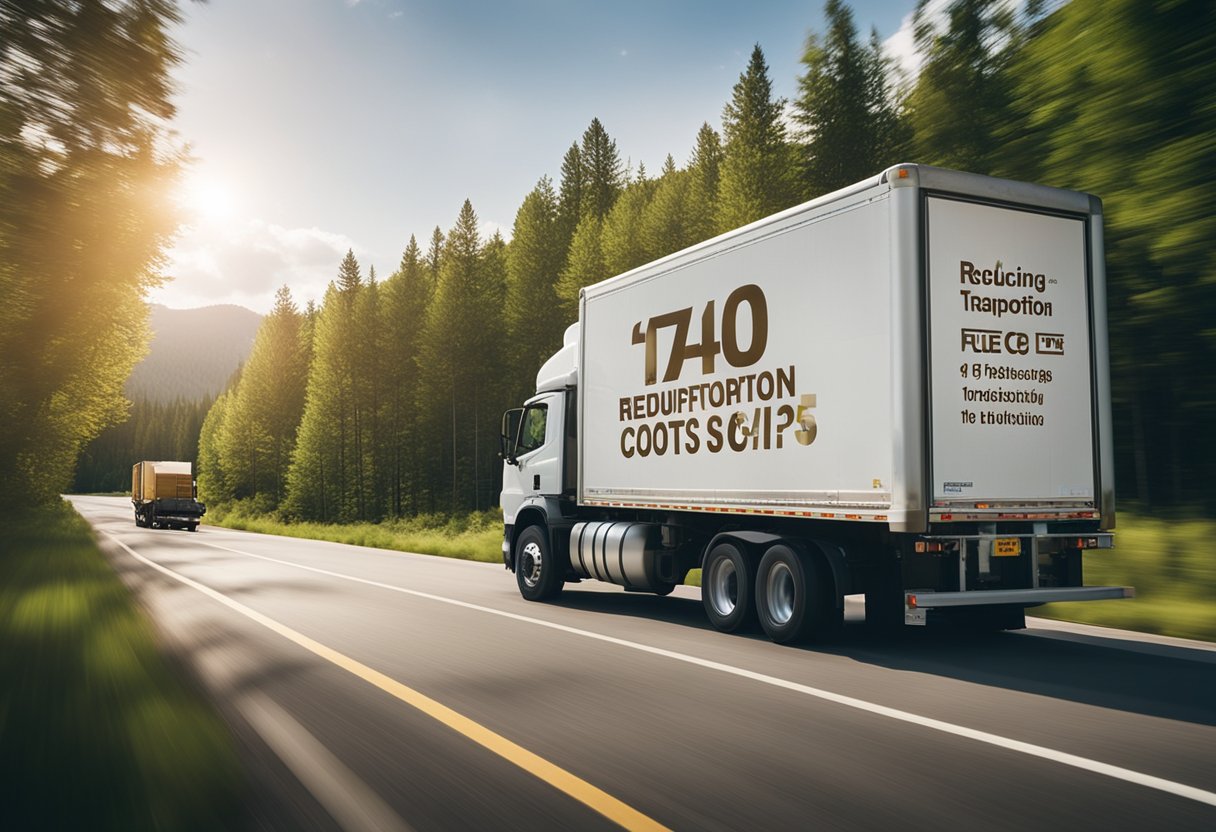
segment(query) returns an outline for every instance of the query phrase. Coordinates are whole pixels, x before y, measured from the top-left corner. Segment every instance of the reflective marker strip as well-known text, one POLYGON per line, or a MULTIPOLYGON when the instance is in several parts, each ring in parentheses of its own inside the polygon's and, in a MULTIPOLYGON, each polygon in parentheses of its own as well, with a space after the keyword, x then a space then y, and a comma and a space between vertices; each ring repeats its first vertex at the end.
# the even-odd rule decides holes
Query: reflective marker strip
POLYGON ((1032 756, 1149 788, 1216 807, 1216 793, 1061 751, 965 727, 713 661, 518 614, 322 569, 201 541, 191 541, 240 555, 486 613, 604 642, 762 683, 870 713, 1032 756))
MULTIPOLYGON (((109 532, 103 533, 134 558, 213 599, 408 704, 578 801, 610 820, 629 830, 667 830, 661 824, 584 780, 427 696, 224 595, 183 575, 143 557, 109 532)), ((254 557, 262 557, 235 550, 227 550, 254 557)))

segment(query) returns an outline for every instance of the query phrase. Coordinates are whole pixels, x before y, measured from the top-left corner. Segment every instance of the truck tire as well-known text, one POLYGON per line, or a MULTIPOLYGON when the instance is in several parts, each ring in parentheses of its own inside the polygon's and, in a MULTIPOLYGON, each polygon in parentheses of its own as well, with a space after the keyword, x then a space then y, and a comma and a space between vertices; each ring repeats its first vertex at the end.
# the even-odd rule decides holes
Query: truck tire
POLYGON ((533 525, 524 529, 517 538, 515 546, 515 572, 520 593, 526 600, 537 601, 552 599, 561 593, 564 583, 564 569, 560 568, 551 555, 551 549, 546 529, 542 526, 533 525))
POLYGON ((187 524, 186 529, 190 532, 197 532, 198 527, 198 523, 192 523, 188 525, 187 524))
POLYGON ((756 569, 754 558, 748 556, 735 543, 723 542, 715 546, 706 556, 702 572, 702 601, 708 618, 715 629, 725 633, 749 632, 755 629, 756 613, 754 596, 756 569))
POLYGON ((835 585, 825 561, 803 550, 780 543, 769 548, 761 560, 756 576, 756 606, 761 627, 771 640, 780 644, 793 644, 810 640, 825 641, 837 636, 842 625, 842 610, 835 596, 835 585))

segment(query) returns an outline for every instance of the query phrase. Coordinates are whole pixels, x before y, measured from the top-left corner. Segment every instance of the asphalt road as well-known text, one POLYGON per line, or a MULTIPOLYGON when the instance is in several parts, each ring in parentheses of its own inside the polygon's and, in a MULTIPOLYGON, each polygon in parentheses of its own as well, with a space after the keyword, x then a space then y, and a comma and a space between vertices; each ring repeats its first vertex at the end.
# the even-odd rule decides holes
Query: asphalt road
POLYGON ((708 628, 696 589, 682 588, 668 598, 630 594, 593 582, 570 586, 555 604, 526 603, 501 566, 202 527, 198 533, 137 528, 123 498, 73 497, 74 505, 94 526, 108 556, 233 725, 254 784, 249 825, 268 829, 608 829, 618 825, 695 830, 858 829, 1216 829, 1216 653, 1202 645, 1036 622, 1027 632, 980 636, 917 629, 884 639, 867 633, 852 606, 841 643, 826 649, 780 647, 759 636, 727 636, 708 628))

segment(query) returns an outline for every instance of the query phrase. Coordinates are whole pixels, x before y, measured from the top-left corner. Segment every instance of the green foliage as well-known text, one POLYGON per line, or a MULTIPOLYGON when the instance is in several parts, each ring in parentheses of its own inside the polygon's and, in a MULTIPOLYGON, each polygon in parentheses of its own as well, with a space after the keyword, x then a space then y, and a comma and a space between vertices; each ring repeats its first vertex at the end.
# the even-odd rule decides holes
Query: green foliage
POLYGON ((168 192, 178 170, 178 158, 167 154, 164 121, 173 115, 168 74, 178 60, 178 50, 166 32, 179 18, 175 5, 167 2, 48 3, 0 5, 0 252, 0 439, 0 504, 5 510, 51 500, 71 483, 76 457, 85 444, 124 416, 123 384, 149 340, 141 293, 161 282, 155 271, 177 225, 168 192))
POLYGON ((829 25, 826 36, 809 35, 802 61, 807 69, 799 81, 800 94, 795 102, 794 117, 804 130, 801 154, 804 197, 812 198, 859 181, 898 161, 897 135, 899 128, 899 116, 887 82, 889 68, 875 34, 868 49, 859 42, 851 10, 840 0, 828 0, 825 10, 829 25))
POLYGON ((592 214, 580 221, 570 246, 566 265, 559 278, 557 293, 563 309, 564 316, 569 320, 577 319, 579 292, 583 287, 593 284, 610 276, 605 262, 602 244, 603 222, 592 214))
POLYGON ((0 789, 6 829, 182 830, 234 828, 241 820, 242 777, 232 740, 220 719, 161 655, 154 630, 98 549, 87 524, 60 501, 0 524, 0 722, 0 789))
POLYGON ((384 465, 388 484, 386 511, 395 518, 421 510, 427 487, 427 455, 423 454, 417 396, 419 370, 417 359, 423 325, 434 290, 432 276, 423 259, 415 238, 411 236, 397 271, 385 282, 382 292, 382 326, 385 332, 383 371, 385 383, 385 436, 380 440, 386 443, 384 465))
POLYGON ((565 315, 556 291, 565 255, 559 200, 548 177, 544 177, 525 198, 516 215, 511 242, 507 252, 507 283, 504 313, 508 339, 508 365, 511 369, 511 400, 518 400, 532 392, 531 382, 537 369, 560 345, 563 328, 574 321, 565 315))
POLYGON ((727 231, 792 206, 797 198, 793 149, 787 140, 782 114, 785 100, 773 98, 771 81, 761 48, 755 45, 747 68, 741 75, 723 112, 723 130, 726 141, 720 171, 716 226, 719 232, 727 231))
POLYGON ((615 141, 611 139, 598 118, 594 118, 583 135, 578 159, 581 170, 581 184, 580 217, 591 215, 601 220, 605 218, 621 192, 625 178, 622 165, 615 141))
POLYGON ((673 159, 669 155, 662 175, 655 185, 651 199, 643 208, 637 233, 639 243, 638 247, 643 256, 642 262, 653 260, 682 249, 699 241, 694 225, 690 202, 691 172, 675 170, 673 159))
POLYGON ((285 286, 278 290, 274 307, 259 329, 249 360, 231 394, 218 437, 219 465, 226 479, 226 486, 235 498, 266 496, 269 505, 276 506, 285 497, 287 469, 295 443, 296 431, 303 412, 308 354, 302 331, 303 319, 291 297, 290 290, 285 286))
POLYGON ((1216 521, 1157 518, 1122 512, 1114 550, 1087 550, 1084 560, 1086 584, 1134 586, 1136 590, 1136 599, 1101 603, 1058 603, 1036 609, 1033 613, 1048 617, 1172 636, 1216 641, 1216 606, 1211 602, 1216 596, 1216 564, 1210 556, 1211 541, 1216 533, 1216 521))
POLYGON ((1148 504, 1191 504, 1212 511, 1216 504, 1210 484, 1216 473, 1216 445, 1210 427, 1216 417, 1216 328, 1210 323, 1216 300, 1216 199, 1205 183, 1211 160, 1216 158, 1216 74, 1211 71, 1216 50, 1216 7, 1204 2, 1099 2, 1077 0, 1049 17, 1011 63, 1016 105, 1005 121, 1003 173, 1099 194, 1104 204, 1118 476, 1121 492, 1148 504))
MULTIPOLYGON (((226 391, 218 397, 208 411, 200 429, 198 443, 197 463, 195 470, 199 499, 207 505, 220 504, 234 499, 234 493, 221 462, 220 437, 227 413, 231 392, 226 391)), ((136 455, 134 459, 139 460, 149 457, 136 455)))
POLYGON ((399 519, 392 519, 377 523, 357 523, 331 524, 312 522, 285 522, 246 503, 236 503, 208 513, 207 522, 235 529, 399 551, 502 564, 502 513, 496 509, 450 514, 425 512, 399 519))
POLYGON ((473 205, 466 199, 455 224, 446 238, 434 300, 429 308, 420 346, 420 392, 427 434, 433 440, 427 447, 437 460, 444 460, 433 484, 438 499, 453 509, 492 503, 500 480, 496 464, 498 420, 504 405, 501 372, 505 334, 501 313, 506 291, 506 246, 498 235, 483 246, 473 205))
MULTIPOLYGON (((995 173, 1003 152, 1000 137, 1009 118, 1013 95, 1008 65, 1030 35, 1029 25, 1016 16, 1011 6, 999 0, 953 0, 947 10, 947 26, 938 32, 927 10, 927 0, 919 0, 915 18, 915 41, 925 61, 909 103, 917 161, 984 174, 995 173)), ((1027 22, 1038 14, 1040 3, 1028 3, 1025 12, 1027 22)))
POLYGON ((655 189, 655 182, 639 179, 624 190, 607 215, 602 227, 600 243, 606 272, 610 275, 621 274, 652 259, 643 243, 642 230, 642 218, 655 189))
POLYGON ((721 165, 723 154, 720 135, 704 122, 698 133, 694 150, 689 166, 690 181, 687 204, 688 224, 688 238, 694 243, 709 239, 716 233, 716 222, 721 165))
POLYGON ((126 420, 105 430, 84 448, 77 463, 72 489, 76 493, 130 492, 132 464, 142 460, 178 460, 194 462, 197 458, 200 431, 205 417, 213 408, 210 397, 192 401, 179 399, 165 403, 144 399, 135 401, 126 420))

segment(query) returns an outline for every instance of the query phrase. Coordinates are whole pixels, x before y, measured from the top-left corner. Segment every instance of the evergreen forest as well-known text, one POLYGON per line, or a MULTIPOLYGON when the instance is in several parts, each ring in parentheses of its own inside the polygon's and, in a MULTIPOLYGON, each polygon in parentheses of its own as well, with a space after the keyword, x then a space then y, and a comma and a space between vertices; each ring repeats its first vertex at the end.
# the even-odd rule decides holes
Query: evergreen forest
POLYGON ((537 368, 559 345, 582 287, 868 176, 904 160, 1089 191, 1104 198, 1119 497, 1149 508, 1215 509, 1216 439, 1208 428, 1215 420, 1216 204, 1204 176, 1216 149, 1216 11, 1208 0, 1076 0, 1063 4, 954 0, 939 14, 918 6, 914 39, 921 66, 913 79, 902 74, 842 0, 827 0, 825 29, 808 36, 793 100, 776 98, 762 48, 756 45, 721 109, 655 170, 629 165, 605 123, 595 118, 519 204, 510 239, 482 234, 472 198, 406 240, 398 267, 384 277, 346 253, 321 304, 301 309, 284 286, 237 380, 213 402, 125 406, 120 388, 148 343, 142 294, 159 281, 157 266, 175 225, 165 191, 181 161, 161 150, 159 125, 172 116, 168 76, 179 59, 170 40, 140 37, 177 19, 171 3, 142 18, 139 4, 115 6, 115 19, 48 26, 13 17, 0 58, 42 71, 0 77, 7 121, 0 120, 0 269, 6 302, 0 309, 0 446, 5 500, 42 499, 69 487, 80 452, 107 427, 130 420, 131 458, 106 461, 101 451, 84 456, 79 472, 93 483, 111 463, 124 483, 134 459, 166 455, 196 460, 204 500, 292 518, 343 522, 493 507, 501 484, 497 437, 501 412, 529 395, 537 368), (113 29, 98 49, 132 49, 131 74, 96 88, 87 83, 90 67, 115 63, 71 39, 71 24, 113 29), (197 453, 191 453, 193 424, 199 423, 197 453), (143 419, 161 420, 157 432, 143 428, 143 419), (46 229, 23 237, 11 229, 46 229))
POLYGON ((1215 418, 1213 365, 1216 213, 1203 185, 1206 163, 1216 157, 1216 31, 1211 3, 1076 0, 1045 16, 1036 2, 1017 12, 994 0, 955 0, 941 20, 918 8, 916 42, 923 64, 915 83, 907 83, 884 54, 875 32, 863 37, 846 2, 826 2, 827 30, 808 37, 794 101, 776 99, 762 49, 757 44, 723 108, 719 128, 702 125, 682 166, 669 154, 658 172, 628 168, 606 126, 595 118, 562 157, 557 182, 543 175, 519 206, 510 241, 481 235, 474 205, 466 200, 449 224, 407 241, 397 270, 381 281, 348 253, 319 308, 299 310, 284 287, 239 381, 213 404, 202 427, 198 459, 203 497, 219 505, 237 501, 290 518, 344 522, 493 507, 500 487, 499 414, 531 394, 536 371, 575 319, 580 288, 909 160, 1094 192, 1105 198, 1120 493, 1146 505, 1213 506, 1209 480, 1216 471, 1216 443, 1205 428, 1215 418))

